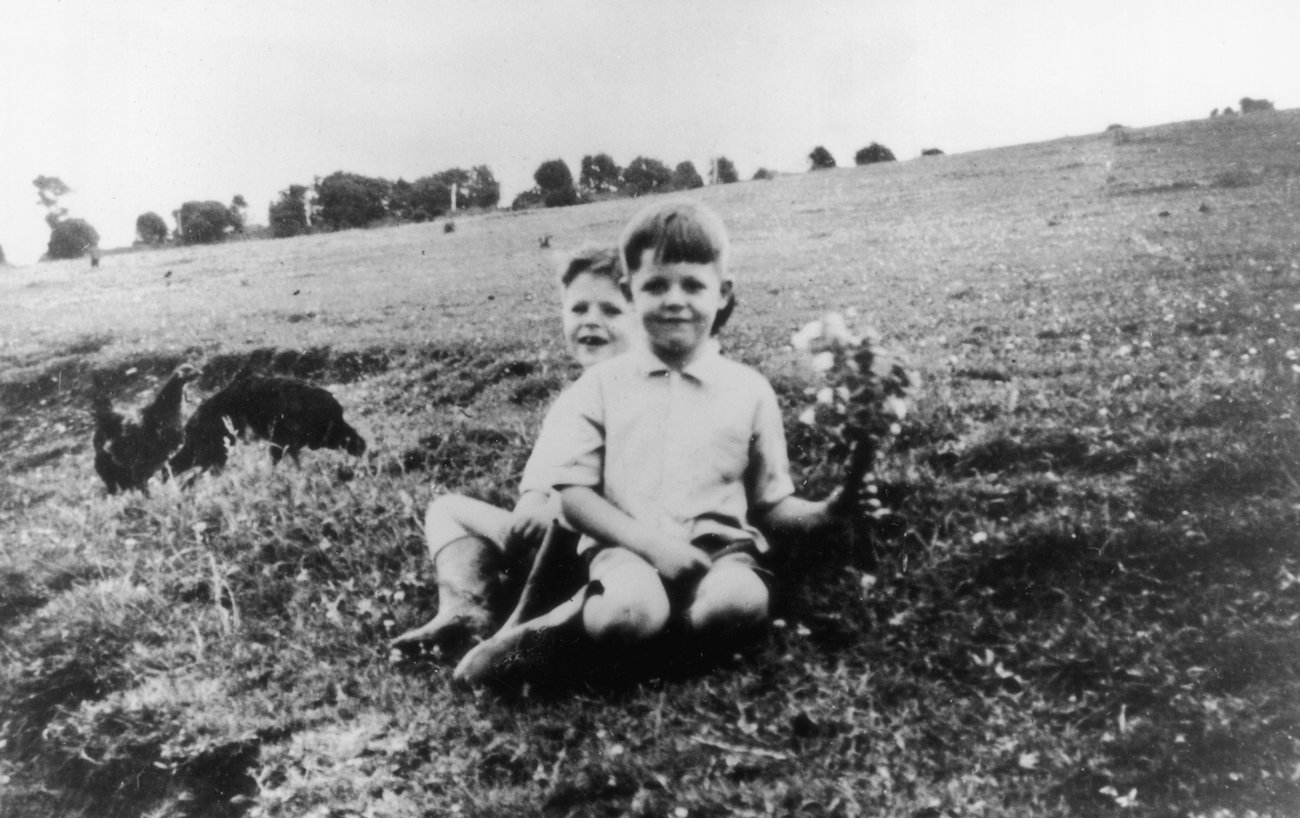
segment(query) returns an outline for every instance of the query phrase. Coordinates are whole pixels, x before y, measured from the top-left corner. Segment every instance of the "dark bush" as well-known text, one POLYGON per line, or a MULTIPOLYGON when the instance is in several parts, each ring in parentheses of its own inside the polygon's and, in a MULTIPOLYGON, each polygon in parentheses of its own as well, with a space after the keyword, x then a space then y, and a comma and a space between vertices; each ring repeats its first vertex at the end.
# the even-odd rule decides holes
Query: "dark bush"
POLYGON ((662 191, 667 189, 672 179, 672 174, 667 167, 660 161, 651 157, 637 156, 627 167, 623 173, 625 190, 632 196, 640 196, 662 191))
POLYGON ((715 159, 713 163, 713 177, 710 182, 713 184, 728 184, 738 182, 739 178, 734 164, 726 156, 720 156, 715 159))
POLYGON ((1264 99, 1253 99, 1249 97, 1242 97, 1239 102, 1241 114, 1248 114, 1256 112, 1269 111, 1274 110, 1274 106, 1271 101, 1264 99))
POLYGON ((137 217, 136 224, 136 232, 138 240, 142 243, 150 245, 157 245, 166 242, 169 230, 167 224, 161 216, 154 212, 146 212, 137 217))
POLYGON ((186 244, 197 244, 214 243, 222 241, 228 231, 238 226, 229 209, 218 201, 191 201, 183 204, 180 210, 178 230, 182 242, 186 244))
POLYGON ((812 150, 808 156, 812 170, 836 168, 836 161, 830 152, 824 147, 819 145, 812 150))
POLYGON ((388 215, 386 204, 391 188, 390 183, 382 179, 338 171, 322 179, 318 179, 315 184, 320 220, 332 229, 366 227, 379 221, 388 215))
POLYGON ((272 235, 277 238, 291 237, 308 232, 306 204, 306 196, 308 188, 302 185, 290 185, 287 189, 281 192, 279 201, 271 204, 268 213, 268 218, 272 235))
POLYGON ((921 156, 937 156, 944 155, 944 153, 941 149, 935 148, 928 148, 921 151, 921 156))
POLYGON ((579 181, 579 190, 583 195, 604 194, 617 192, 621 182, 622 170, 608 154, 600 153, 593 156, 587 155, 582 158, 579 181))
POLYGON ((446 221, 443 226, 443 233, 448 234, 455 232, 456 226, 454 221, 446 221))
POLYGON ((511 210, 522 210, 538 208, 544 206, 544 198, 542 192, 536 187, 518 193, 511 205, 511 210))
POLYGON ((73 218, 58 222, 52 229, 48 245, 48 257, 54 260, 79 258, 98 246, 99 237, 97 232, 86 220, 73 218))
POLYGON ((752 180, 770 180, 775 178, 779 175, 778 172, 763 168, 759 168, 752 177, 752 180))
POLYGON ((685 161, 678 164, 673 173, 670 182, 671 190, 686 190, 699 188, 704 185, 704 181, 691 161, 685 161))
POLYGON ((891 162, 897 159, 889 148, 873 141, 871 144, 858 150, 855 155, 855 164, 859 166, 883 162, 891 162))
POLYGON ((534 173, 534 179, 541 193, 544 204, 548 207, 558 207, 571 205, 577 203, 577 192, 571 172, 566 163, 561 159, 554 159, 542 163, 534 173))

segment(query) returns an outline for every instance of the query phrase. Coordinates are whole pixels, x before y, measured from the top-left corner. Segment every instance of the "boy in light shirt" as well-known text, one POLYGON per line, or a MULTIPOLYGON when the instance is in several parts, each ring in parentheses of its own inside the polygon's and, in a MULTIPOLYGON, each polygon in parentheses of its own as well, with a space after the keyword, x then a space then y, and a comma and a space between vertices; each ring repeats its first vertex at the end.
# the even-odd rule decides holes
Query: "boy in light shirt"
POLYGON ((724 638, 757 628, 768 619, 770 596, 758 561, 769 548, 761 530, 812 533, 838 521, 833 501, 811 502, 794 496, 780 411, 772 388, 757 371, 722 357, 710 335, 732 306, 734 279, 727 265, 729 244, 724 226, 710 210, 689 202, 668 202, 642 210, 626 227, 619 244, 626 292, 644 332, 644 345, 628 355, 594 366, 559 398, 547 417, 538 445, 554 453, 552 478, 568 522, 583 535, 578 551, 588 563, 589 582, 583 591, 548 614, 494 636, 467 654, 455 671, 456 679, 473 684, 517 669, 527 673, 559 633, 579 629, 597 645, 635 643, 660 635, 675 617, 695 635, 724 638))
MULTIPOLYGON (((519 499, 512 512, 463 495, 449 494, 433 499, 426 512, 425 537, 440 591, 437 615, 423 626, 406 631, 391 642, 396 645, 486 636, 493 623, 499 588, 498 576, 502 565, 537 543, 559 514, 559 498, 550 485, 551 460, 536 446, 528 459, 521 481, 519 499)), ((626 352, 637 331, 631 319, 630 305, 621 289, 618 256, 615 248, 588 246, 576 252, 560 274, 563 332, 571 354, 584 369, 626 352)))

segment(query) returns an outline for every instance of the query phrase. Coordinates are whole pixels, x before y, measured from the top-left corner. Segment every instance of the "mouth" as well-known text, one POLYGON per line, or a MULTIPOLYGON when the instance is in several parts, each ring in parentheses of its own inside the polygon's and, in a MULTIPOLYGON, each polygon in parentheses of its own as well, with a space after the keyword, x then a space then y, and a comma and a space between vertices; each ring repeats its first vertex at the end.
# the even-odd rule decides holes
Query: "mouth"
POLYGON ((578 336, 576 340, 579 345, 589 347, 600 347, 608 344, 610 340, 601 336, 588 335, 578 336))

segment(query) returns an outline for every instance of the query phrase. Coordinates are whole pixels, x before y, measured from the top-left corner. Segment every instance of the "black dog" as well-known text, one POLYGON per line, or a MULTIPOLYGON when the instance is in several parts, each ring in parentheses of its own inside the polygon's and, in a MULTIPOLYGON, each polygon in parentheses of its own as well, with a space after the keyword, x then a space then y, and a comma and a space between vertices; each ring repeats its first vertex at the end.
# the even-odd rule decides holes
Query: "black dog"
POLYGON ((296 463, 301 449, 335 448, 357 456, 365 452, 365 440, 344 420, 342 407, 328 390, 295 379, 279 377, 241 376, 203 402, 185 424, 185 443, 169 462, 173 474, 192 468, 218 469, 226 464, 229 448, 239 436, 249 435, 269 441, 273 465, 278 463, 286 452, 296 463))

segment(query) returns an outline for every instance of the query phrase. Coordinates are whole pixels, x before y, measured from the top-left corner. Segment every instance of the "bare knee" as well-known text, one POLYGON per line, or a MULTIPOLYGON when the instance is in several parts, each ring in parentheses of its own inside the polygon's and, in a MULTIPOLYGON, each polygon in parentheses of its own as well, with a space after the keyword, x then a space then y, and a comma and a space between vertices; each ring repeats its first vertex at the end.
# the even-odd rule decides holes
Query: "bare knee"
POLYGON ((670 603, 657 573, 647 565, 629 564, 613 569, 601 577, 602 592, 589 597, 583 609, 583 625, 588 635, 598 643, 630 643, 649 639, 661 633, 667 625, 670 614, 670 603))
POLYGON ((687 614, 687 623, 696 632, 712 635, 723 635, 754 630, 767 621, 771 597, 765 584, 755 571, 744 564, 718 564, 701 580, 687 614))

